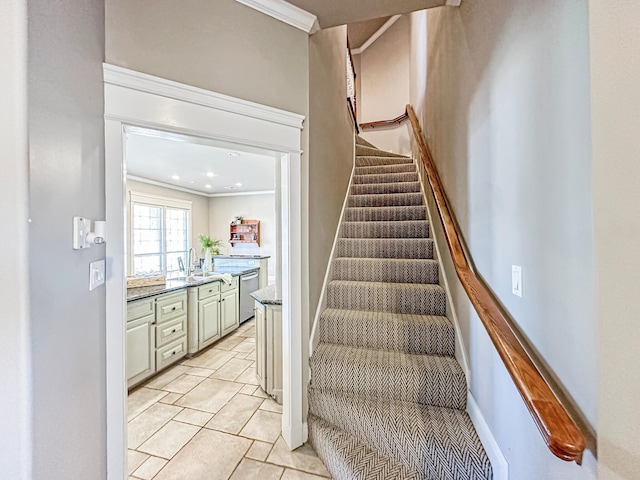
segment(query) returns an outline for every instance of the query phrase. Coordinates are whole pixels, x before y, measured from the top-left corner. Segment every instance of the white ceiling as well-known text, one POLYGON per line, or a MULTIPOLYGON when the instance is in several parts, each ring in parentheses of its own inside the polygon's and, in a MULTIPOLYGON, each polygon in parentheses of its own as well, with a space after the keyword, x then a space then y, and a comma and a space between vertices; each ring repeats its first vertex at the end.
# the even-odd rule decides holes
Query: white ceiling
POLYGON ((217 194, 238 194, 263 191, 272 191, 275 187, 275 157, 248 151, 242 148, 225 148, 214 146, 204 140, 135 128, 135 132, 127 132, 126 141, 126 155, 127 175, 193 191, 206 195, 217 194), (239 154, 231 157, 230 153, 239 154), (215 175, 210 177, 207 173, 215 175))

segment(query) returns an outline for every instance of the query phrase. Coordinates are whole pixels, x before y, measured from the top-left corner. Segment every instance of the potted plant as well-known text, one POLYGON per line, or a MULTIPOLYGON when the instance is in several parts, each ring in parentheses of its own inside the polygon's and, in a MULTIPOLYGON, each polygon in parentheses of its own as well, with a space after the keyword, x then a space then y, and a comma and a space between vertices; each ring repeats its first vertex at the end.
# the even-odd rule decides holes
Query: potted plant
POLYGON ((234 217, 234 222, 237 226, 238 225, 242 224, 243 218, 243 216, 239 215, 234 217))
POLYGON ((208 235, 204 235, 200 234, 198 237, 202 247, 202 252, 204 256, 204 261, 202 267, 203 272, 207 272, 212 270, 212 255, 220 255, 220 248, 222 241, 218 239, 213 239, 208 235))

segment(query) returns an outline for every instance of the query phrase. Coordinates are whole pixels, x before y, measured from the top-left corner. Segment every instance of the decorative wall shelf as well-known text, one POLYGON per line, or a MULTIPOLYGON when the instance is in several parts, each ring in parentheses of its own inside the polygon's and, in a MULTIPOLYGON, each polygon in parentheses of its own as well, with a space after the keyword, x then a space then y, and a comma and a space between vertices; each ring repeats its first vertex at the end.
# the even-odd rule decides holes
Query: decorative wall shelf
POLYGON ((240 224, 232 223, 230 225, 230 235, 229 242, 234 246, 239 243, 255 243, 260 247, 260 221, 256 220, 243 220, 240 224))

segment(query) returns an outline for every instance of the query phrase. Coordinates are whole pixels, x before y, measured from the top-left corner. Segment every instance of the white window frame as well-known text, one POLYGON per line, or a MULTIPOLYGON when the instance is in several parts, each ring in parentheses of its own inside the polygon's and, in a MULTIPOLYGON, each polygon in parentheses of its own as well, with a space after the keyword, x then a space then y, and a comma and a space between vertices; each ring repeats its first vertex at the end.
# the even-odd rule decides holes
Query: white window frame
MULTIPOLYGON (((165 229, 166 212, 166 208, 173 208, 182 209, 187 211, 187 253, 192 246, 192 202, 187 200, 161 196, 142 192, 131 191, 129 194, 129 210, 128 214, 129 218, 128 241, 129 248, 128 263, 127 261, 129 275, 133 275, 135 271, 134 262, 134 245, 133 224, 134 220, 133 207, 134 204, 143 204, 163 208, 163 230, 165 229)), ((166 235, 163 231, 162 239, 162 254, 164 258, 162 262, 163 268, 163 274, 167 274, 166 270, 167 262, 166 235)))

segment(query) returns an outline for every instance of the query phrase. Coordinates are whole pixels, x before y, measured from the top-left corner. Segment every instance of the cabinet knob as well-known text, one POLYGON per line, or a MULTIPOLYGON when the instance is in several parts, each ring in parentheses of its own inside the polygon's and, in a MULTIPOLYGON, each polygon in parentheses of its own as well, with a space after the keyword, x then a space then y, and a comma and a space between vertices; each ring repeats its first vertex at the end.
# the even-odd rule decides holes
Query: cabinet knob
POLYGON ((174 307, 173 306, 172 311, 175 311, 176 309, 176 307, 174 307))
POLYGON ((173 328, 172 333, 175 333, 176 331, 176 329, 174 329, 173 328))
POLYGON ((178 352, 174 351, 173 350, 172 355, 174 355, 178 352))

